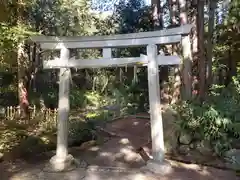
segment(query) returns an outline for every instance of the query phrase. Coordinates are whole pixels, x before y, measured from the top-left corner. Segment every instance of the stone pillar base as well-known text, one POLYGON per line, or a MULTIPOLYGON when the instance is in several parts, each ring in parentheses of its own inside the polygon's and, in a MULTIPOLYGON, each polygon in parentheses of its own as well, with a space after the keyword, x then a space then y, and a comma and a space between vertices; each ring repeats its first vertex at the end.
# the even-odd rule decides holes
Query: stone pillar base
POLYGON ((163 175, 167 175, 173 172, 173 171, 172 167, 170 163, 164 160, 163 162, 158 161, 151 159, 152 160, 148 160, 146 166, 145 165, 142 169, 143 171, 147 171, 155 174, 163 175))
POLYGON ((51 158, 49 163, 48 163, 44 169, 44 171, 53 172, 57 172, 70 171, 76 168, 78 164, 75 159, 74 159, 72 155, 68 154, 66 158, 60 158, 56 156, 56 155, 51 158))

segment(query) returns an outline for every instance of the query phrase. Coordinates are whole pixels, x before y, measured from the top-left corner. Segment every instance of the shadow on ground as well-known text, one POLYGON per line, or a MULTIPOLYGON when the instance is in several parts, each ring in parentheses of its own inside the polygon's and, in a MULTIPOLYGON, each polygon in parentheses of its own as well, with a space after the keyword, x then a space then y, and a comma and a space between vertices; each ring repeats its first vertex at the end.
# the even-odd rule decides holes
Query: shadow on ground
POLYGON ((86 144, 83 146, 70 148, 70 152, 75 158, 81 162, 79 168, 75 169, 74 171, 62 173, 49 173, 43 171, 44 166, 47 164, 50 157, 54 155, 53 151, 22 160, 18 160, 14 162, 5 162, 0 165, 0 180, 30 180, 47 179, 51 180, 60 179, 78 180, 82 179, 89 180, 103 180, 101 179, 110 180, 141 180, 145 179, 149 180, 153 179, 166 180, 203 180, 235 180, 240 179, 235 174, 235 172, 221 170, 209 167, 194 165, 196 164, 186 164, 168 160, 174 168, 170 174, 164 176, 158 175, 154 175, 148 172, 143 172, 138 170, 146 164, 142 157, 135 151, 150 138, 150 133, 144 134, 145 128, 149 128, 149 121, 146 119, 138 119, 130 118, 124 125, 119 122, 111 125, 112 131, 119 132, 113 137, 108 137, 106 134, 103 139, 104 143, 100 145, 93 143, 86 144))

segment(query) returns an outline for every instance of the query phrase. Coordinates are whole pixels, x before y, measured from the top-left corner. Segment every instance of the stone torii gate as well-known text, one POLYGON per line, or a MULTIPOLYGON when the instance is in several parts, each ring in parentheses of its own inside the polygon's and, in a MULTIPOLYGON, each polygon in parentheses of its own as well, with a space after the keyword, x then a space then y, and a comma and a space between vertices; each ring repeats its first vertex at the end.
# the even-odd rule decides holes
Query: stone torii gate
POLYGON ((129 65, 138 65, 147 66, 148 70, 148 80, 149 96, 150 110, 151 126, 152 148, 152 153, 153 159, 148 162, 147 165, 148 169, 154 172, 165 171, 164 150, 163 125, 162 120, 162 114, 160 110, 160 94, 158 66, 167 65, 177 65, 181 63, 179 56, 166 56, 158 55, 157 49, 157 45, 162 44, 169 44, 182 43, 183 49, 183 64, 187 67, 187 61, 191 60, 190 40, 189 36, 192 26, 190 25, 185 25, 175 28, 157 31, 136 33, 118 35, 106 36, 73 37, 55 37, 37 36, 31 37, 32 41, 40 44, 40 48, 46 50, 60 50, 60 57, 53 60, 44 61, 43 66, 45 69, 60 68, 59 81, 59 91, 58 114, 58 126, 56 155, 50 159, 50 163, 53 170, 60 171, 68 169, 72 163, 73 157, 68 152, 68 119, 70 108, 69 101, 70 79, 70 68, 92 68, 119 67, 129 65), (125 47, 132 47, 135 46, 145 46, 147 49, 147 55, 140 55, 140 57, 120 58, 112 58, 112 48, 125 47), (80 49, 95 48, 103 48, 103 58, 97 59, 80 59, 70 58, 70 49, 80 49))

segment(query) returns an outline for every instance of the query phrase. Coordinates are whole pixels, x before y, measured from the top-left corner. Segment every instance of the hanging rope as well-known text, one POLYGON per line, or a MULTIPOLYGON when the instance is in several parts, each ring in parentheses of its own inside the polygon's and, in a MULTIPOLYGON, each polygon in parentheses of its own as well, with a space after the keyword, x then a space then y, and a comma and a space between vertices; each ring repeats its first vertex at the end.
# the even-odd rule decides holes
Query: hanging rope
POLYGON ((123 71, 121 67, 119 73, 120 79, 119 79, 121 83, 122 81, 123 75, 123 71))
POLYGON ((133 84, 137 83, 138 82, 138 78, 137 73, 138 68, 135 64, 134 67, 134 73, 133 84))

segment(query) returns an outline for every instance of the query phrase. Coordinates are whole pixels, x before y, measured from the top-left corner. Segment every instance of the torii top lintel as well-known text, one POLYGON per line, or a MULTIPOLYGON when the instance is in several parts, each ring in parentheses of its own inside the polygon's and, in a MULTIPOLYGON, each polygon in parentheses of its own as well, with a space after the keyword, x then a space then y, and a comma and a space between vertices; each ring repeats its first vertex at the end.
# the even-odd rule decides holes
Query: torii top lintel
POLYGON ((174 28, 167 29, 156 31, 142 32, 138 33, 122 34, 106 36, 81 36, 67 37, 45 36, 33 36, 29 39, 34 42, 39 43, 42 49, 60 49, 64 47, 67 48, 98 48, 117 47, 138 46, 142 46, 150 44, 168 44, 177 43, 181 41, 181 36, 188 35, 193 27, 191 24, 187 24, 174 28))

